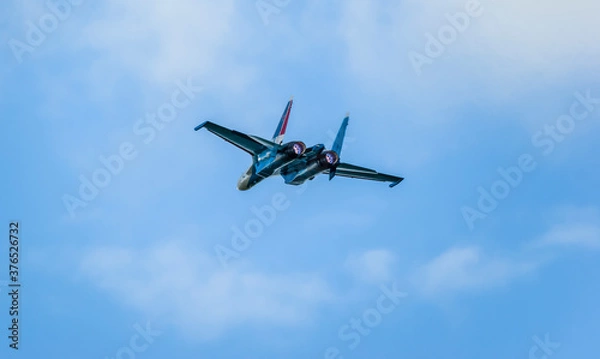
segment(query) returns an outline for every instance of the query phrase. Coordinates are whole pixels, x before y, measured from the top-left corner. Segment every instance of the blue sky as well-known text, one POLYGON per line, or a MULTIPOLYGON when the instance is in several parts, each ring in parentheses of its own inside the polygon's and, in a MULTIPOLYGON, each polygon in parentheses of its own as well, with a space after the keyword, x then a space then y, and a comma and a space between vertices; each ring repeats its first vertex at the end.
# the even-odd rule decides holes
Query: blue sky
MULTIPOLYGON (((403 356, 429 358, 569 358, 595 355, 597 349, 590 339, 598 332, 600 285, 596 279, 600 244, 599 144, 600 114, 598 3, 590 0, 540 4, 533 1, 349 1, 156 1, 54 2, 10 0, 1 5, 0 105, 4 114, 2 219, 21 221, 21 277, 20 350, 9 349, 5 328, 0 351, 10 357, 89 358, 197 358, 386 358, 403 356), (285 139, 330 145, 346 111, 352 113, 342 160, 406 177, 394 190, 380 183, 321 176, 303 187, 286 186, 281 178, 269 179, 247 192, 238 192, 235 182, 251 162, 249 156, 206 132, 193 132, 194 126, 207 119, 238 130, 265 137, 272 135, 289 95, 296 97, 285 139), (94 175, 101 188, 80 190, 94 175)), ((5 282, 0 282, 2 329, 10 322, 5 282)), ((7 243, 0 251, 7 262, 7 243)))

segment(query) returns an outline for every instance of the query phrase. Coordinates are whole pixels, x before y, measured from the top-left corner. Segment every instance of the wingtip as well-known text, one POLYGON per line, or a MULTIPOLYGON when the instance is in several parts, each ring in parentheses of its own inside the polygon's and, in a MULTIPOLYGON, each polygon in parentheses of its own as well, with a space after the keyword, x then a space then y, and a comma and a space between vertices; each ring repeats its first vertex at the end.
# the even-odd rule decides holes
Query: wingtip
POLYGON ((207 123, 209 123, 209 121, 206 121, 202 123, 194 128, 194 131, 198 131, 199 130, 205 126, 206 126, 207 123))
POLYGON ((294 95, 291 95, 289 100, 291 103, 294 99, 294 95))
POLYGON ((390 184, 389 187, 392 188, 396 186, 401 183, 404 179, 405 178, 400 178, 400 179, 390 184))

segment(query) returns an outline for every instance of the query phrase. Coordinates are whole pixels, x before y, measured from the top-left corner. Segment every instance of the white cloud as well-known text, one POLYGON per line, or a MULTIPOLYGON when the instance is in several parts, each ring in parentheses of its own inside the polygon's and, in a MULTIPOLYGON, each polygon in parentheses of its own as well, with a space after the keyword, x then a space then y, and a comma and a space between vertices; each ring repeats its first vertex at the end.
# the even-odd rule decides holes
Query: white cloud
POLYGON ((600 249, 600 211, 596 208, 578 208, 573 207, 569 208, 563 208, 556 217, 560 218, 560 223, 555 225, 535 243, 535 247, 548 246, 564 246, 581 247, 591 249, 600 249))
POLYGON ((600 248, 600 227, 596 224, 576 224, 572 225, 568 225, 556 226, 543 237, 542 244, 549 245, 566 245, 579 246, 587 248, 600 248))
POLYGON ((433 297, 446 294, 450 295, 467 291, 477 291, 505 285, 517 278, 532 272, 538 268, 540 263, 505 257, 494 257, 485 254, 483 250, 477 247, 466 247, 462 248, 452 248, 448 250, 419 268, 413 279, 417 288, 424 296, 433 297))
POLYGON ((593 76, 594 70, 600 63, 600 44, 593 35, 598 29, 597 15, 600 11, 600 3, 594 0, 557 1, 540 3, 534 0, 480 0, 485 14, 472 20, 466 30, 458 35, 456 41, 448 45, 441 57, 433 59, 433 64, 423 66, 423 76, 416 76, 408 55, 411 50, 424 54, 427 41, 425 33, 437 34, 441 27, 449 24, 446 15, 464 11, 468 0, 448 0, 389 2, 376 2, 361 0, 344 1, 340 32, 348 50, 348 64, 351 72, 376 88, 384 84, 407 102, 438 107, 443 110, 462 101, 472 103, 475 96, 493 100, 514 99, 524 91, 544 89, 549 81, 567 80, 578 74, 593 76), (477 83, 477 94, 472 92, 477 83))
MULTIPOLYGON (((473 31, 468 34, 479 39, 485 39, 489 50, 496 50, 499 55, 514 55, 518 58, 508 57, 508 59, 539 60, 536 64, 526 62, 525 66, 535 66, 552 62, 557 66, 576 66, 567 58, 563 58, 564 55, 587 52, 596 53, 600 50, 600 44, 591 37, 593 29, 598 27, 596 14, 600 11, 600 4, 593 0, 554 1, 542 3, 534 0, 479 0, 484 14, 475 20, 473 31), (562 60, 558 64, 555 60, 562 60)), ((460 11, 465 13, 465 5, 473 0, 440 0, 426 1, 410 0, 406 6, 412 6, 417 15, 411 17, 415 23, 428 26, 438 20, 440 26, 446 23, 445 14, 454 14, 460 11)))
POLYGON ((118 79, 118 74, 123 70, 128 76, 135 75, 146 84, 171 85, 174 80, 194 76, 203 81, 224 86, 231 90, 238 89, 254 76, 253 70, 244 66, 236 52, 244 43, 243 34, 237 16, 235 1, 227 0, 217 2, 185 0, 174 3, 157 0, 149 1, 136 0, 124 2, 113 0, 105 3, 99 13, 103 15, 86 24, 77 42, 78 48, 95 50, 98 57, 91 69, 95 84, 105 82, 107 77, 113 82, 118 79))
POLYGON ((390 281, 392 278, 393 267, 396 260, 394 254, 387 250, 379 249, 381 250, 369 250, 359 254, 350 255, 345 262, 345 268, 351 272, 354 276, 362 281, 373 283, 381 283, 390 281))
POLYGON ((118 247, 95 248, 86 254, 81 263, 81 272, 98 287, 149 317, 164 316, 186 335, 204 340, 214 339, 227 330, 242 324, 286 326, 309 324, 321 304, 332 300, 332 294, 326 283, 320 277, 310 274, 266 274, 244 269, 223 270, 211 255, 185 242, 170 240, 142 250, 118 247))
POLYGON ((418 268, 413 277, 414 283, 418 290, 425 296, 435 296, 441 294, 454 294, 459 292, 476 291, 507 285, 513 281, 523 276, 534 273, 543 265, 555 259, 560 253, 554 250, 549 251, 539 251, 543 248, 550 249, 557 249, 563 247, 570 247, 590 249, 600 249, 600 211, 594 207, 564 207, 555 210, 549 219, 555 224, 539 239, 530 241, 524 244, 521 251, 502 256, 489 254, 479 247, 475 246, 451 248, 445 252, 418 268))

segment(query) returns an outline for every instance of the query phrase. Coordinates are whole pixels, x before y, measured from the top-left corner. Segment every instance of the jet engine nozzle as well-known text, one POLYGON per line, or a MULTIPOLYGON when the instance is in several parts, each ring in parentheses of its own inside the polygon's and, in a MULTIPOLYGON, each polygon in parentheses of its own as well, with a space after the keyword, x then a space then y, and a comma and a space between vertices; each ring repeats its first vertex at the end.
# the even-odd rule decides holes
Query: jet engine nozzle
POLYGON ((307 147, 306 147, 305 143, 299 141, 297 142, 291 142, 285 145, 284 146, 282 151, 289 157, 292 158, 297 158, 301 156, 305 153, 307 147))
POLYGON ((319 155, 318 160, 319 166, 323 168, 332 168, 336 167, 339 162, 339 158, 338 154, 334 151, 326 151, 319 155))

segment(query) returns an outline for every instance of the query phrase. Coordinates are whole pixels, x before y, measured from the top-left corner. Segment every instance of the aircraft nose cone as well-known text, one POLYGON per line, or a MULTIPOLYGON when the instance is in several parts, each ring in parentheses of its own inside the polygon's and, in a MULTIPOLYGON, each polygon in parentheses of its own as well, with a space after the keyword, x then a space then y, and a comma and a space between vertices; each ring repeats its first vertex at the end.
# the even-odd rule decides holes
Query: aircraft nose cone
POLYGON ((245 191, 249 189, 250 188, 249 183, 249 181, 245 180, 247 181, 239 181, 237 185, 237 189, 241 191, 245 191))
POLYGON ((249 189, 249 177, 241 177, 237 184, 237 189, 241 191, 245 191, 249 189))

